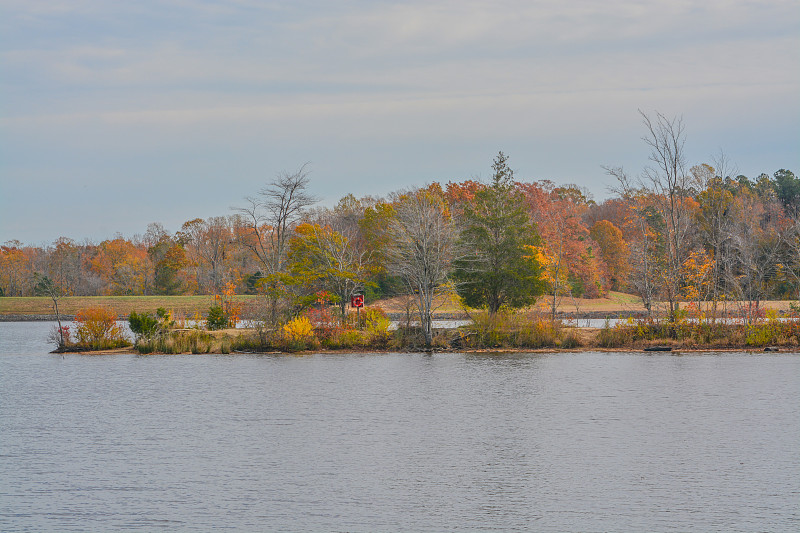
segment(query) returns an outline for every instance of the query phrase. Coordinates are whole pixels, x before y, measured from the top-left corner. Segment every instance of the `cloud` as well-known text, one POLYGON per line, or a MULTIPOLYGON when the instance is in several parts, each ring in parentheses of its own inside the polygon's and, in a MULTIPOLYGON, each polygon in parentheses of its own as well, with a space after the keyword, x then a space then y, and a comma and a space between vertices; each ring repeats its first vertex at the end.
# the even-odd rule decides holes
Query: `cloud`
POLYGON ((601 164, 637 165, 641 131, 637 109, 684 115, 691 147, 698 159, 732 145, 747 157, 743 171, 797 163, 800 75, 800 17, 794 1, 644 1, 425 1, 267 2, 244 0, 223 2, 192 0, 124 2, 91 1, 39 2, 4 0, 0 28, 0 133, 3 137, 2 179, 45 183, 49 179, 128 181, 151 175, 153 180, 209 179, 224 174, 242 183, 262 169, 277 171, 311 159, 335 195, 355 182, 363 189, 408 185, 428 179, 475 175, 487 169, 492 155, 502 147, 528 176, 573 181, 594 179, 601 164))

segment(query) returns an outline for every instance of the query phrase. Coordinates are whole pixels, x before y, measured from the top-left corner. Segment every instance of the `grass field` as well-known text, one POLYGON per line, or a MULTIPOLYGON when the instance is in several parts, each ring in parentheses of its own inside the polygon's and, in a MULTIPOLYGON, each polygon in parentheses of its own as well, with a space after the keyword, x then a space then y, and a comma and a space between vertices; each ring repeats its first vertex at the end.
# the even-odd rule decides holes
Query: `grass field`
MULTIPOLYGON (((80 309, 101 306, 111 308, 121 317, 127 317, 132 310, 138 313, 154 313, 159 306, 189 318, 197 313, 204 316, 214 301, 211 295, 199 296, 107 296, 85 297, 65 297, 59 300, 59 312, 64 315, 73 315, 80 309)), ((628 313, 640 313, 644 310, 640 299, 633 295, 611 291, 607 298, 589 299, 575 299, 568 297, 562 298, 557 307, 559 312, 580 314, 589 313, 607 313, 611 315, 624 315, 628 313)), ((52 300, 46 297, 0 297, 0 316, 18 316, 53 315, 52 300)), ((367 302, 367 306, 374 305, 379 306, 389 313, 405 313, 408 306, 414 304, 406 297, 397 297, 376 302, 367 302)), ((465 311, 458 301, 452 298, 445 298, 437 302, 435 313, 448 314, 460 314, 465 311)), ((762 303, 763 308, 784 311, 789 309, 790 301, 768 301, 762 303)), ((542 313, 549 313, 551 301, 546 296, 541 298, 535 307, 542 313)), ((257 296, 240 295, 235 297, 237 301, 246 304, 255 300, 257 296)), ((654 310, 656 314, 665 312, 666 307, 663 303, 654 310)), ((729 309, 736 309, 736 302, 728 302, 729 309)))
MULTIPOLYGON (((78 310, 93 307, 101 306, 113 309, 120 316, 128 316, 132 310, 141 313, 153 313, 161 307, 189 317, 198 312, 203 316, 214 302, 213 296, 207 295, 200 296, 108 296, 86 297, 64 297, 59 300, 59 312, 64 315, 74 315, 78 310)), ((2 297, 0 301, 0 315, 48 315, 53 314, 52 299, 45 297, 2 297)), ((256 297, 250 296, 236 296, 237 301, 246 301, 256 297)))
MULTIPOLYGON (((557 311, 570 313, 603 312, 613 313, 636 312, 643 310, 641 299, 634 295, 617 292, 610 292, 606 298, 590 299, 563 297, 557 303, 557 311)), ((409 297, 397 297, 377 302, 385 311, 393 313, 403 313, 411 301, 409 297)), ((438 298, 435 305, 437 313, 455 314, 464 312, 463 308, 456 298, 438 298)), ((546 313, 551 309, 552 301, 550 297, 542 296, 534 307, 539 311, 546 313)))

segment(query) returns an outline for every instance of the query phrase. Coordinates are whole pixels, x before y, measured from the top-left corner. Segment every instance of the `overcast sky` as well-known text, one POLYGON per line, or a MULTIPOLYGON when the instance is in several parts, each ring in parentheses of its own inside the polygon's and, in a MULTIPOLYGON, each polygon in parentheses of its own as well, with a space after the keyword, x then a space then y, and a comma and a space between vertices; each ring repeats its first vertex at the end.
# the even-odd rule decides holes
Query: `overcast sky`
POLYGON ((683 117, 689 164, 709 162, 721 149, 748 177, 785 168, 800 172, 800 9, 796 0, 693 0, 359 1, 220 1, 0 0, 0 243, 14 238, 29 244, 47 244, 61 236, 99 241, 120 232, 127 237, 144 232, 149 222, 161 222, 171 232, 192 218, 225 215, 282 171, 293 171, 308 161, 313 191, 328 205, 348 193, 379 196, 402 187, 490 176, 491 161, 500 149, 507 154, 518 179, 578 183, 603 200, 611 183, 601 165, 621 166, 638 173, 648 161, 639 110, 683 117))

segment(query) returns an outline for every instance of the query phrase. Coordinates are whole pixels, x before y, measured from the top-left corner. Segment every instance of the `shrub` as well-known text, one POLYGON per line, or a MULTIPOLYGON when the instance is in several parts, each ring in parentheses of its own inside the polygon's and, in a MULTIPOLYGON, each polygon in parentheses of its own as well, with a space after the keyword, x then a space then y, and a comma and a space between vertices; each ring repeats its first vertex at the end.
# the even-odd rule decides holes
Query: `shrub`
POLYGON ((534 348, 551 347, 556 346, 560 333, 560 323, 538 317, 536 317, 527 321, 520 327, 513 346, 534 348))
POLYGON ((352 329, 347 329, 336 332, 322 343, 326 348, 333 349, 349 349, 363 346, 366 344, 364 336, 361 331, 352 329))
POLYGON ((56 351, 61 351, 70 345, 73 344, 71 338, 71 331, 69 326, 62 326, 54 325, 48 335, 48 341, 56 345, 56 351))
POLYGON ((214 305, 210 307, 207 315, 206 324, 208 330, 218 330, 226 328, 229 323, 222 306, 214 305))
POLYGON ((95 350, 109 349, 127 346, 131 345, 121 327, 116 323, 117 316, 114 311, 103 307, 95 307, 77 311, 75 318, 76 328, 76 339, 78 347, 83 347, 95 350))
POLYGON ((232 346, 232 342, 230 337, 226 335, 223 339, 221 339, 220 349, 220 353, 223 354, 228 354, 231 352, 232 346))
POLYGON ((362 311, 362 317, 365 330, 372 336, 383 335, 387 333, 390 324, 390 320, 384 310, 378 307, 373 307, 362 311))
POLYGON ((306 311, 305 316, 312 324, 314 333, 321 342, 330 338, 341 331, 342 327, 338 320, 332 315, 328 307, 321 307, 317 308, 312 308, 306 311))
POLYGON ((560 324, 531 313, 526 314, 502 310, 494 315, 480 313, 473 316, 473 323, 466 327, 467 334, 459 339, 463 345, 475 347, 492 347, 496 348, 505 347, 538 348, 555 346, 559 337, 560 324))
POLYGON ((173 331, 166 334, 155 337, 144 339, 140 339, 136 344, 136 350, 142 354, 154 353, 155 352, 169 354, 194 353, 192 354, 206 353, 210 353, 215 345, 215 338, 208 333, 197 330, 190 331, 173 331))
POLYGON ((562 340, 561 339, 560 347, 566 349, 571 349, 581 347, 583 344, 578 334, 574 329, 570 329, 562 340))
POLYGON ((304 316, 300 316, 291 320, 283 326, 283 336, 284 342, 283 349, 290 352, 308 350, 319 346, 319 342, 314 333, 314 329, 308 317, 304 316))
POLYGON ((261 334, 251 335, 239 335, 233 338, 231 342, 231 350, 238 351, 246 351, 250 352, 255 351, 261 351, 273 349, 275 345, 271 338, 264 334, 262 329, 261 334))
POLYGON ((313 335, 313 327, 309 319, 304 316, 300 316, 291 320, 283 326, 284 335, 289 339, 294 340, 309 337, 313 335))
POLYGON ((132 332, 138 337, 146 337, 152 335, 155 331, 159 323, 157 319, 151 315, 146 313, 142 314, 139 314, 134 311, 132 311, 129 316, 129 326, 132 332))
POLYGON ((612 327, 607 319, 604 326, 598 333, 596 340, 599 346, 605 348, 614 348, 624 346, 630 344, 634 337, 634 332, 630 326, 632 324, 624 325, 620 322, 612 327))

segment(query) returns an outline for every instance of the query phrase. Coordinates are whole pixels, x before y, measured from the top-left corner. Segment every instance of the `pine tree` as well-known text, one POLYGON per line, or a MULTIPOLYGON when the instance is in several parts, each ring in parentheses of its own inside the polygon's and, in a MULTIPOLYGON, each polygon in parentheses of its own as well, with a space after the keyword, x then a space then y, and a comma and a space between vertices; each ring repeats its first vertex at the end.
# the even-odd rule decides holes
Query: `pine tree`
POLYGON ((454 278, 458 284, 458 291, 468 306, 487 309, 493 315, 504 306, 515 308, 531 305, 545 288, 541 278, 541 268, 534 256, 534 248, 540 240, 534 224, 530 220, 524 205, 524 199, 516 188, 513 172, 508 166, 508 158, 501 151, 493 162, 493 176, 491 182, 476 193, 473 200, 464 210, 461 238, 462 244, 469 253, 455 263, 454 278))

